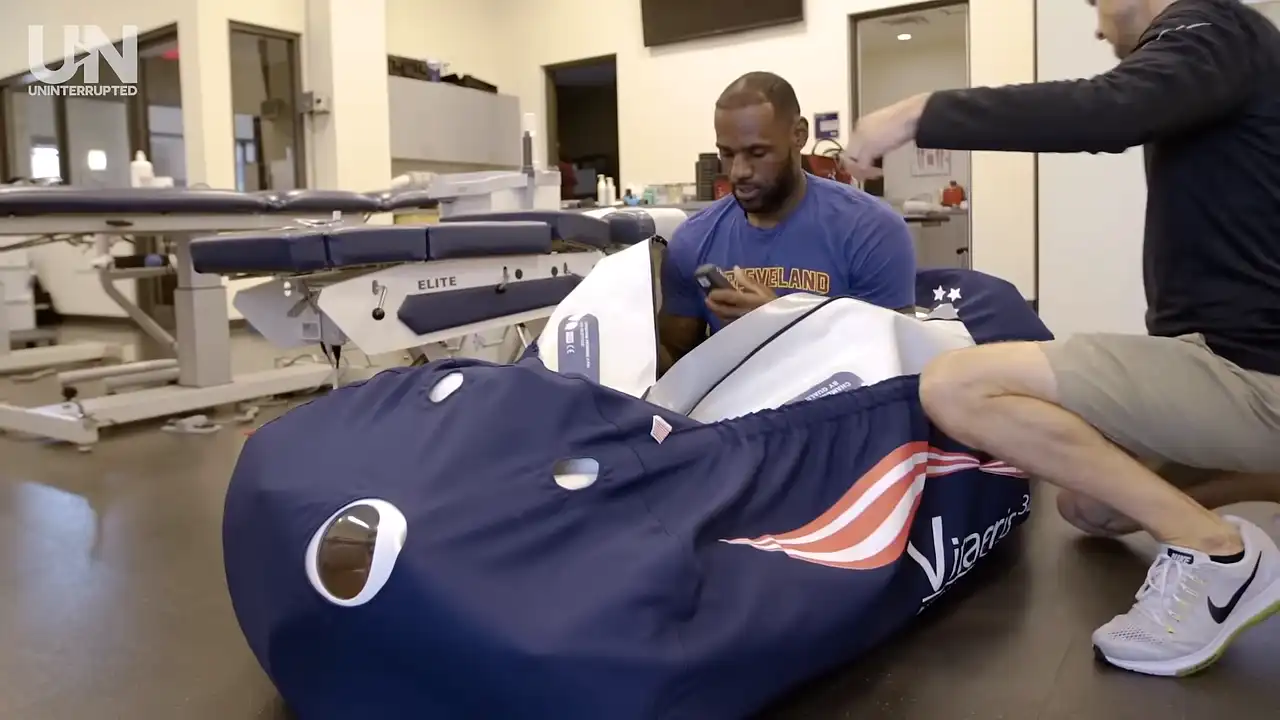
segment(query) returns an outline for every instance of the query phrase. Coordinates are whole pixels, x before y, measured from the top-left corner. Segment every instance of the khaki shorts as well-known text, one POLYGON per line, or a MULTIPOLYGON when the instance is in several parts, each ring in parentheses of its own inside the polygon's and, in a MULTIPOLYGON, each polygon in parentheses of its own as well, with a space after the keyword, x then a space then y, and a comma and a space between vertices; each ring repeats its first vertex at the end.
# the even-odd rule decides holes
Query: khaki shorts
POLYGON ((1208 470, 1262 474, 1280 472, 1280 376, 1248 371, 1213 353, 1198 334, 1174 338, 1112 334, 1085 334, 1041 344, 1055 374, 1061 405, 1084 419, 1115 443, 1151 465, 1173 464, 1208 470))

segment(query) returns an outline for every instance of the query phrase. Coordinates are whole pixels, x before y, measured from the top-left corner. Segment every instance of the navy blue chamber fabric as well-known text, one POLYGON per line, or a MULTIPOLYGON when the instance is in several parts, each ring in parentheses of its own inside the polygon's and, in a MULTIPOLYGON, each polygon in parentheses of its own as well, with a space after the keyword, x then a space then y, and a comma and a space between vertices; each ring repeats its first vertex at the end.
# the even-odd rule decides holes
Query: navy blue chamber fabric
POLYGON ((918 378, 909 377, 705 426, 579 378, 552 374, 534 360, 510 366, 449 359, 418 368, 386 371, 364 384, 337 390, 262 427, 246 444, 228 490, 224 520, 225 571, 235 610, 252 650, 302 720, 351 717, 520 718, 524 720, 713 720, 745 717, 807 679, 850 661, 909 623, 1026 518, 1030 501, 1026 482, 1015 469, 960 447, 932 429, 917 403, 918 378), (397 506, 409 521, 405 546, 386 585, 368 604, 348 609, 329 603, 310 586, 303 567, 306 544, 327 519, 350 501, 378 498, 397 506), (599 461, 600 479, 582 490, 565 490, 552 477, 557 460, 587 457, 599 461), (455 371, 463 376, 462 387, 438 404, 427 396, 434 384, 455 371), (654 439, 655 415, 672 430, 654 439))
POLYGON ((916 285, 917 305, 931 310, 943 305, 951 305, 976 342, 980 344, 1008 341, 1052 341, 1053 336, 1015 286, 1007 281, 978 271, 954 268, 919 270, 916 285))

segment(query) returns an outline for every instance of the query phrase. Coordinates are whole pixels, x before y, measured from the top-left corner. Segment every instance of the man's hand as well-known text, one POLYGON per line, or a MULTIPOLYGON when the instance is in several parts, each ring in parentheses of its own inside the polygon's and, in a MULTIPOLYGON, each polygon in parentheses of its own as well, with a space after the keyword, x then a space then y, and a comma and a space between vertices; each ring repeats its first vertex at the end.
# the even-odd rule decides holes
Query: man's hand
POLYGON ((733 289, 714 289, 708 295, 706 301, 707 307, 726 324, 773 300, 777 297, 771 288, 749 277, 735 266, 732 281, 737 287, 733 289))
POLYGON ((874 162, 890 152, 914 140, 919 120, 930 96, 929 92, 914 96, 862 117, 857 122, 851 138, 840 158, 842 168, 859 181, 879 177, 883 172, 874 166, 874 162))

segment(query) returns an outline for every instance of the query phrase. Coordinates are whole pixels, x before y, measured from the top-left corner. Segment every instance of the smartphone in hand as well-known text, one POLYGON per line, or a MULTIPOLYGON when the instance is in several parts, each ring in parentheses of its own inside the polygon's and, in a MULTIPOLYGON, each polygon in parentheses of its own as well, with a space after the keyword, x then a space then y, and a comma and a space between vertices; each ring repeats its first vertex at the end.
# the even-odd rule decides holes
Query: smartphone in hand
POLYGON ((712 264, 706 264, 697 268, 694 274, 695 280, 704 292, 708 293, 715 289, 733 289, 733 285, 719 268, 712 264))

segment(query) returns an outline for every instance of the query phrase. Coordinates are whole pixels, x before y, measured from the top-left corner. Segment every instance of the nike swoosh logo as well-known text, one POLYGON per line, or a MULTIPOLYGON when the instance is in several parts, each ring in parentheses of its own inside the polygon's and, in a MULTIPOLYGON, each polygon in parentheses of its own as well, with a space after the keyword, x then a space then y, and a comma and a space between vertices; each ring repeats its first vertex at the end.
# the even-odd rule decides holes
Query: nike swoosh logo
POLYGON ((1233 595, 1225 606, 1220 607, 1216 605, 1211 598, 1207 598, 1209 612, 1214 621, 1221 625, 1226 621, 1256 577, 1261 562, 1261 553, 1259 553, 1252 571, 1248 578, 1233 595))

